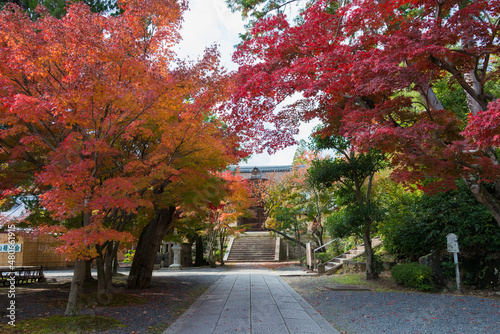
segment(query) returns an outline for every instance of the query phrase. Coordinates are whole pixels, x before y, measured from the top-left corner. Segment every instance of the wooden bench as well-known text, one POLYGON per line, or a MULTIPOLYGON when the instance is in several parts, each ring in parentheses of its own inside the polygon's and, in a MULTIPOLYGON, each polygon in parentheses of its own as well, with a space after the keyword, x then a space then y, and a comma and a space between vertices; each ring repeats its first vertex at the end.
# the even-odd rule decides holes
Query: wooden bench
POLYGON ((15 281, 16 284, 22 284, 27 283, 40 282, 44 281, 43 266, 26 266, 22 267, 16 267, 12 268, 8 267, 0 267, 0 282, 5 286, 10 285, 10 281, 13 273, 14 273, 15 281))

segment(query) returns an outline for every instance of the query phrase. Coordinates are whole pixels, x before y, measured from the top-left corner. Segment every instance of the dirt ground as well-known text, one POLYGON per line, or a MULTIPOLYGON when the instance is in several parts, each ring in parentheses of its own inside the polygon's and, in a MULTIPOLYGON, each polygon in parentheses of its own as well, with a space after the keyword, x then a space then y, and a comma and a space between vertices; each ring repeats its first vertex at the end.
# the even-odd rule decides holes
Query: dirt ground
MULTIPOLYGON (((96 282, 86 283, 83 314, 107 316, 119 319, 125 324, 127 329, 108 331, 108 334, 117 333, 160 333, 189 307, 206 289, 220 278, 221 271, 229 270, 242 264, 227 264, 224 268, 220 268, 213 272, 208 269, 198 269, 207 271, 206 275, 199 276, 186 274, 174 276, 154 277, 150 289, 137 291, 125 289, 126 275, 120 275, 114 279, 118 292, 116 304, 109 306, 100 306, 91 297, 96 289, 96 282)), ((18 286, 16 290, 16 321, 32 318, 56 315, 63 315, 66 302, 69 293, 70 277, 49 278, 48 283, 35 283, 18 286)), ((302 277, 298 275, 283 277, 291 286, 295 283, 301 284, 309 290, 321 291, 342 288, 342 286, 380 291, 415 292, 399 285, 390 278, 389 272, 384 272, 378 280, 367 281, 362 278, 363 274, 356 274, 355 284, 342 280, 342 276, 338 276, 338 281, 332 276, 302 277)), ((288 271, 300 272, 299 263, 246 263, 244 267, 255 268, 267 268, 277 271, 281 271, 286 275, 288 271)), ((465 288, 462 293, 446 290, 436 293, 484 297, 495 299, 500 299, 500 292, 493 290, 476 290, 465 288)), ((7 287, 0 287, 0 305, 7 305, 7 287)), ((3 324, 7 322, 6 308, 1 307, 0 314, 3 324)), ((0 328, 0 333, 9 332, 4 329, 0 328)), ((308 272, 303 270, 304 275, 308 272)))

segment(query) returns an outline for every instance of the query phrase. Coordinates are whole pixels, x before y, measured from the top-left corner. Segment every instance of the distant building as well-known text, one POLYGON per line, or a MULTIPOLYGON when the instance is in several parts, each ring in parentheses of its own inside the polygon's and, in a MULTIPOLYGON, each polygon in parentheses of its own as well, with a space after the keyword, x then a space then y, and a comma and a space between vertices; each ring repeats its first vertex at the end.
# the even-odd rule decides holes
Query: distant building
POLYGON ((246 179, 267 179, 267 180, 271 179, 280 180, 283 176, 292 171, 294 165, 283 165, 279 166, 248 166, 238 167, 240 174, 246 179))
POLYGON ((14 204, 8 211, 0 212, 0 227, 2 227, 4 223, 8 222, 9 221, 15 221, 20 219, 24 217, 28 210, 25 204, 22 200, 21 197, 17 197, 14 204))
POLYGON ((251 217, 246 217, 238 219, 238 227, 243 225, 250 226, 251 231, 265 230, 265 226, 264 224, 267 218, 264 207, 258 200, 260 196, 258 189, 263 187, 260 185, 259 187, 258 183, 265 183, 269 180, 280 180, 288 173, 290 173, 293 169, 293 165, 285 165, 281 166, 258 166, 250 167, 252 166, 239 167, 238 169, 242 177, 249 180, 254 183, 254 193, 251 195, 256 199, 258 204, 251 207, 250 209, 251 213, 251 217))

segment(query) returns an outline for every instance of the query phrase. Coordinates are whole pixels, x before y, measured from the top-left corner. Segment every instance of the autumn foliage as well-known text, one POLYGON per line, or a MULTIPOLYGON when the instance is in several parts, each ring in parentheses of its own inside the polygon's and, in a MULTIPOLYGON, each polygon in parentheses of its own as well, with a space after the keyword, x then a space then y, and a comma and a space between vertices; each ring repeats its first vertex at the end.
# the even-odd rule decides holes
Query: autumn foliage
POLYGON ((300 18, 292 23, 281 11, 269 12, 255 23, 248 40, 243 42, 233 57, 239 62, 238 87, 229 116, 238 124, 252 123, 251 134, 263 137, 263 143, 273 148, 289 144, 299 121, 319 118, 325 126, 321 136, 338 135, 346 137, 361 151, 376 148, 390 154, 396 179, 406 183, 415 183, 429 191, 447 190, 455 187, 454 179, 463 178, 478 201, 486 205, 500 223, 498 188, 490 192, 484 184, 499 181, 500 172, 497 153, 498 111, 498 81, 500 72, 498 42, 500 7, 498 1, 482 0, 472 2, 457 0, 378 1, 368 0, 345 2, 318 0, 305 9, 300 18), (468 125, 457 115, 458 111, 440 101, 434 87, 443 81, 450 85, 454 84, 465 93, 470 116, 468 125), (283 108, 281 102, 297 93, 299 100, 283 108))
MULTIPOLYGON (((237 158, 234 154, 235 140, 225 133, 216 118, 210 119, 210 108, 224 98, 224 74, 218 65, 218 53, 211 48, 198 63, 175 62, 171 47, 178 42, 181 16, 187 5, 183 1, 119 1, 123 15, 107 17, 91 13, 89 8, 81 3, 71 5, 63 19, 52 18, 39 6, 40 19, 33 21, 17 7, 12 6, 1 12, 0 31, 0 75, 2 104, 0 108, 0 156, 2 163, 1 190, 8 191, 24 185, 39 193, 41 205, 51 212, 55 219, 62 220, 88 213, 93 224, 104 224, 121 213, 137 213, 138 209, 153 208, 159 199, 152 189, 157 185, 167 183, 174 187, 177 183, 201 177, 211 170, 220 170, 237 158)), ((170 197, 173 204, 183 196, 178 193, 170 197)), ((99 235, 90 233, 83 228, 79 231, 84 235, 99 235)))

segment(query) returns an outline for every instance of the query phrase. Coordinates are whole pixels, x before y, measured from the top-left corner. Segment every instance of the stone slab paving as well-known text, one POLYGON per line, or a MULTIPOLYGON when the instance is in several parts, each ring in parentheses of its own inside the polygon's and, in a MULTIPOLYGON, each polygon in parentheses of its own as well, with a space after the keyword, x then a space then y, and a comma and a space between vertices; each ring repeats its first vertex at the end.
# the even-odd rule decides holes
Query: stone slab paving
POLYGON ((318 313, 278 276, 273 274, 270 270, 240 269, 226 272, 221 280, 213 285, 175 322, 162 334, 212 334, 235 332, 253 334, 312 333, 316 334, 325 333, 339 333, 318 313))

